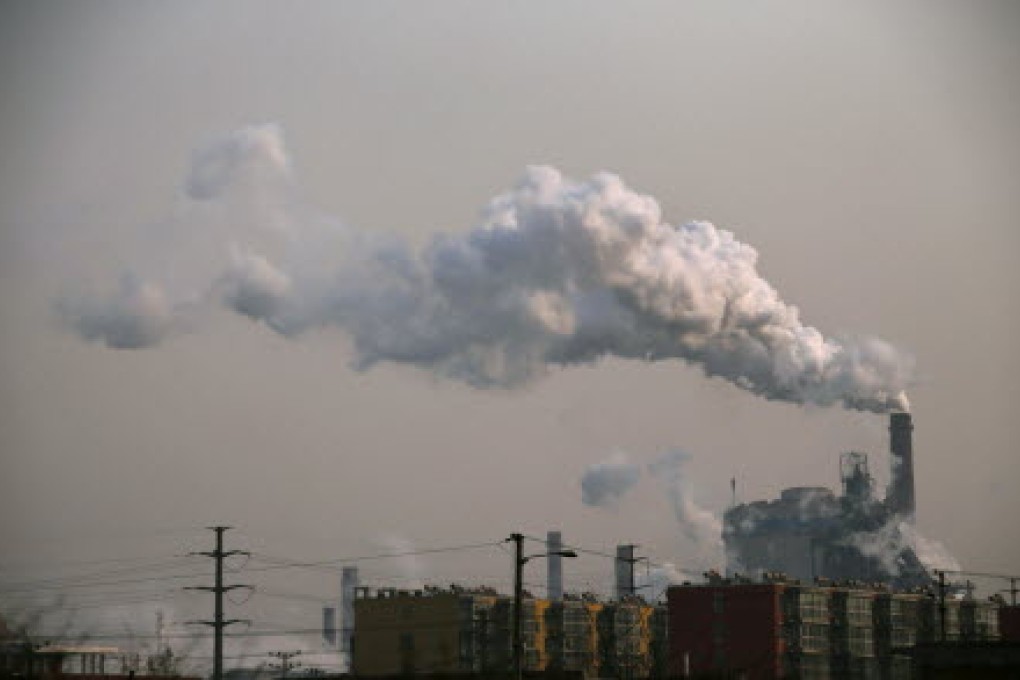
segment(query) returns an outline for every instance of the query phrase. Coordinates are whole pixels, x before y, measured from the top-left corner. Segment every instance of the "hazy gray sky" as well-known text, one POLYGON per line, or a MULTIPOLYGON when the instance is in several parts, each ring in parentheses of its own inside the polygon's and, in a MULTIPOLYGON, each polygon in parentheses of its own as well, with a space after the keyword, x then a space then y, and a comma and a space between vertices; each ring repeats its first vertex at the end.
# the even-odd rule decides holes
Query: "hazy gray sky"
MULTIPOLYGON (((292 341, 219 308, 152 350, 118 351, 82 341, 59 324, 53 302, 85 281, 108 288, 126 268, 156 271, 169 285, 185 286, 191 274, 175 256, 190 247, 195 268, 227 260, 228 234, 253 226, 227 204, 194 212, 182 188, 193 151, 246 125, 277 123, 289 151, 298 203, 355 228, 425 242, 436 232, 466 233, 490 198, 508 190, 530 164, 550 164, 578 180, 607 169, 660 202, 665 221, 709 220, 759 251, 759 271, 808 322, 828 334, 883 337, 915 357, 918 379, 910 394, 914 414, 918 519, 921 532, 944 543, 968 569, 1020 569, 1020 544, 1016 540, 1020 363, 1016 353, 1020 192, 1020 6, 1012 2, 577 3, 448 2, 245 3, 7 2, 0 11, 0 530, 1 565, 170 554, 205 547, 202 526, 225 521, 243 529, 237 539, 272 554, 310 560, 358 554, 403 540, 426 546, 501 539, 513 531, 563 530, 566 541, 599 547, 634 541, 656 559, 684 565, 695 551, 678 529, 667 495, 647 478, 610 510, 582 504, 580 478, 586 468, 620 451, 642 465, 677 447, 692 455, 686 466, 699 504, 717 512, 727 507, 733 475, 740 499, 770 498, 789 485, 837 485, 839 452, 865 449, 882 488, 887 478, 886 423, 883 416, 766 401, 681 363, 609 360, 553 373, 518 390, 482 391, 398 364, 354 372, 350 342, 339 330, 312 331, 292 341)), ((436 579, 484 569, 467 554, 458 566, 431 566, 436 579)))

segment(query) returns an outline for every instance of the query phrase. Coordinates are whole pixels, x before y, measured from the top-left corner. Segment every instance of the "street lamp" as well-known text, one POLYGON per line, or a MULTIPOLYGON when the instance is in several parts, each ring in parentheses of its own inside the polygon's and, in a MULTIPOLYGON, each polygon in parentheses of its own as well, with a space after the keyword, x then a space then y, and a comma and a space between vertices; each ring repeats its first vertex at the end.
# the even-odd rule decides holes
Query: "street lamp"
POLYGON ((570 558, 577 558, 577 553, 571 550, 559 550, 527 556, 523 556, 523 544, 524 536, 519 533, 513 533, 507 541, 515 542, 515 568, 514 591, 513 630, 513 657, 514 673, 516 680, 521 680, 523 673, 523 648, 521 631, 523 582, 522 577, 524 565, 532 559, 553 556, 558 556, 570 558))

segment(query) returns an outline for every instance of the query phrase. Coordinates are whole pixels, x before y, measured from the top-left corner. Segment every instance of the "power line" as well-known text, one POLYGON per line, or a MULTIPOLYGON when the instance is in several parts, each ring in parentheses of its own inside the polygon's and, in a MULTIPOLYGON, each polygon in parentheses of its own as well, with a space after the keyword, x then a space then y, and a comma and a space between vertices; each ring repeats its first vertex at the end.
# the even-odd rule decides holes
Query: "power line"
POLYGON ((124 582, 137 582, 150 579, 120 579, 109 581, 110 576, 127 574, 142 571, 161 571, 167 569, 175 569, 190 563, 186 558, 169 561, 163 561, 85 574, 46 578, 34 581, 18 582, 0 587, 0 591, 6 594, 10 593, 29 592, 39 590, 50 590, 68 588, 97 586, 111 584, 115 585, 124 582))
POLYGON ((339 565, 393 558, 453 552, 499 546, 499 540, 490 542, 478 543, 386 553, 383 553, 351 557, 343 557, 317 561, 301 562, 271 556, 259 553, 253 553, 254 558, 275 563, 266 566, 249 568, 248 571, 257 572, 291 568, 312 568, 329 567, 334 568, 339 565))
MULTIPOLYGON (((173 579, 185 579, 203 576, 204 572, 193 571, 145 577, 110 579, 111 575, 150 570, 156 571, 179 567, 189 563, 188 556, 179 556, 185 559, 165 560, 119 569, 62 577, 54 577, 33 581, 16 583, 0 588, 5 595, 10 594, 42 592, 55 590, 113 586, 173 579)), ((247 572, 264 572, 295 568, 320 568, 329 573, 337 566, 344 564, 432 554, 438 554, 492 547, 498 545, 497 541, 384 553, 303 562, 254 553, 232 551, 231 554, 244 554, 259 560, 273 562, 268 565, 248 567, 247 572)), ((102 562, 112 562, 118 560, 112 559, 102 562)))
POLYGON ((47 586, 36 588, 13 589, 8 592, 25 592, 69 589, 118 585, 166 580, 172 580, 194 578, 198 576, 204 576, 205 572, 189 572, 187 573, 175 574, 147 577, 98 582, 94 582, 75 584, 47 586))
MULTIPOLYGON (((602 550, 587 548, 577 545, 572 545, 564 544, 563 547, 574 551, 578 553, 609 558, 616 561, 617 556, 613 553, 602 550)), ((664 568, 670 565, 653 561, 648 557, 643 557, 641 561, 646 561, 650 566, 658 568, 664 568)), ((545 539, 533 536, 525 535, 526 539, 542 543, 544 543, 545 539)), ((673 565, 680 571, 689 571, 694 574, 697 570, 685 570, 673 565)))
MULTIPOLYGON (((176 554, 157 558, 153 556, 141 557, 112 557, 90 560, 70 560, 64 561, 46 560, 42 562, 11 562, 5 561, 0 567, 0 571, 16 571, 33 570, 31 571, 65 569, 69 567, 88 566, 116 563, 125 564, 136 562, 142 563, 140 567, 150 563, 160 564, 168 558, 178 559, 187 556, 176 554)), ((69 578, 75 574, 68 574, 69 578)))
POLYGON ((973 571, 946 569, 935 570, 940 571, 950 574, 957 574, 990 578, 1009 579, 1020 579, 1020 575, 1016 574, 1012 574, 994 573, 973 571))

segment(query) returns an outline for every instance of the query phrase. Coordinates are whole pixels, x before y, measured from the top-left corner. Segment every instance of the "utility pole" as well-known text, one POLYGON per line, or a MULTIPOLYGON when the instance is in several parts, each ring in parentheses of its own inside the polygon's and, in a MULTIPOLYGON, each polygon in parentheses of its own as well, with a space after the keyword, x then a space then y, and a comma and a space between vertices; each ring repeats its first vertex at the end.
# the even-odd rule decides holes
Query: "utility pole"
POLYGON ((521 629, 522 615, 523 582, 522 577, 524 565, 533 558, 546 558, 553 555, 561 557, 576 558, 577 554, 574 550, 562 549, 524 557, 523 550, 524 535, 514 532, 506 541, 515 543, 514 596, 513 623, 513 664, 514 676, 516 680, 522 680, 523 674, 523 649, 521 629))
POLYGON ((272 652, 269 655, 280 659, 278 668, 279 668, 281 672, 280 678, 286 678, 290 670, 299 667, 301 663, 291 663, 291 659, 301 654, 301 650, 286 652, 282 651, 272 652))
POLYGON ((215 560, 215 586, 197 586, 184 588, 188 590, 199 590, 214 593, 214 619, 210 621, 196 621, 188 622, 209 626, 214 629, 214 657, 213 680, 222 680, 223 644, 223 628, 229 625, 247 621, 240 619, 223 619, 223 594, 234 589, 252 587, 245 585, 223 585, 223 563, 225 558, 238 554, 251 555, 246 551, 235 550, 223 551, 223 533, 232 527, 224 526, 215 526, 208 528, 216 533, 216 548, 212 551, 195 552, 190 554, 210 557, 215 560))
POLYGON ((516 680, 521 680, 523 671, 522 658, 523 654, 521 629, 523 585, 522 574, 525 561, 523 554, 523 535, 519 533, 512 533, 509 540, 515 543, 514 603, 513 612, 513 648, 512 652, 514 676, 516 680))
POLYGON ((1016 607, 1017 605, 1017 600, 1018 590, 1017 583, 1018 579, 1014 577, 1010 577, 1010 589, 1009 591, 1011 595, 1011 606, 1016 607))
POLYGON ((945 571, 938 570, 939 605, 938 605, 940 616, 940 636, 941 642, 945 643, 947 638, 946 616, 947 612, 946 597, 946 589, 945 571))

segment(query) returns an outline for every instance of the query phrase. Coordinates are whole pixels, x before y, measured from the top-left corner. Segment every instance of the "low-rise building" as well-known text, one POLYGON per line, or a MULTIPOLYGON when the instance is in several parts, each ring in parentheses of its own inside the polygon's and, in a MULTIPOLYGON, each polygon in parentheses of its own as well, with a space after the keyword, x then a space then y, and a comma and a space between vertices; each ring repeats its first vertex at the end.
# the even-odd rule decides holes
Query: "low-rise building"
MULTIPOLYGON (((670 672, 680 676, 716 673, 739 673, 748 680, 794 677, 805 679, 854 678, 896 679, 913 677, 911 649, 918 644, 942 640, 942 609, 935 597, 915 592, 896 592, 880 587, 822 581, 806 585, 771 573, 760 583, 744 578, 726 579, 712 573, 706 584, 674 586, 668 590, 670 672)), ((999 640, 997 605, 987 601, 947 599, 945 606, 945 640, 964 642, 989 642, 999 640)))
MULTIPOLYGON (((428 588, 416 591, 360 589, 355 602, 355 623, 352 672, 360 676, 410 674, 505 673, 513 668, 513 598, 488 589, 451 589, 428 588)), ((581 674, 587 677, 649 677, 666 675, 666 608, 652 606, 635 597, 618 602, 602 602, 590 595, 565 597, 558 601, 525 596, 521 605, 522 668, 527 672, 550 671, 581 674)))

